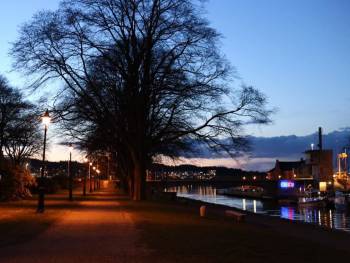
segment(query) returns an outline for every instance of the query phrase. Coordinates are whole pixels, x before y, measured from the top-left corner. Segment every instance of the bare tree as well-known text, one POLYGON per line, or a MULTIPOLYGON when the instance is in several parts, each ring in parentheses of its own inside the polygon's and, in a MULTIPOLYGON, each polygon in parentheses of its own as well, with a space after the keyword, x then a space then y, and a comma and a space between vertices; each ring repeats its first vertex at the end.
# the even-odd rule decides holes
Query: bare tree
POLYGON ((0 158, 4 158, 4 151, 14 164, 20 164, 23 160, 36 154, 40 149, 42 144, 41 141, 41 135, 38 129, 39 122, 38 113, 34 105, 24 100, 22 95, 19 90, 12 88, 4 77, 0 76, 0 150, 0 158))
POLYGON ((42 147, 42 135, 39 129, 39 115, 32 112, 24 112, 8 129, 8 135, 6 136, 4 148, 7 155, 11 160, 13 164, 18 165, 24 163, 22 162, 28 159, 28 158, 36 156, 41 151, 42 147))
POLYGON ((23 167, 23 161, 27 158, 35 155, 42 145, 41 140, 42 136, 38 129, 39 118, 34 105, 24 100, 22 95, 19 90, 12 88, 8 83, 4 77, 0 76, 0 152, 0 199, 13 199, 22 198, 30 195, 29 188, 35 183, 29 171, 23 167))
POLYGON ((60 8, 55 12, 41 12, 21 28, 20 37, 13 46, 12 53, 16 61, 14 66, 28 74, 39 76, 33 84, 33 88, 41 86, 49 79, 58 78, 64 82, 64 87, 60 94, 64 93, 68 102, 60 107, 61 116, 70 123, 70 131, 78 138, 97 130, 101 131, 106 141, 111 141, 115 151, 123 152, 132 162, 128 169, 132 175, 134 188, 133 197, 136 201, 143 198, 146 168, 152 157, 160 153, 176 155, 176 149, 186 147, 186 139, 203 140, 214 149, 222 148, 232 155, 245 148, 246 144, 242 130, 245 125, 255 123, 263 124, 269 122, 270 111, 266 107, 266 99, 260 92, 251 87, 232 88, 232 69, 218 49, 219 35, 203 17, 198 1, 183 0, 74 0, 61 2, 60 8))

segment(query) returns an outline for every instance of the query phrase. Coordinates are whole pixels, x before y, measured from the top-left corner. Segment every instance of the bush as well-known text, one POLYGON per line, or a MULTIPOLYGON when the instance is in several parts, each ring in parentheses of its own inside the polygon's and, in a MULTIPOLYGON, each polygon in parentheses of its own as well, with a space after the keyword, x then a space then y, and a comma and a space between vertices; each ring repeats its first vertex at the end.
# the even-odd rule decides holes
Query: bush
POLYGON ((35 179, 30 173, 29 171, 18 165, 13 165, 8 162, 4 161, 0 165, 0 200, 17 200, 26 198, 31 197, 30 189, 36 185, 35 179))

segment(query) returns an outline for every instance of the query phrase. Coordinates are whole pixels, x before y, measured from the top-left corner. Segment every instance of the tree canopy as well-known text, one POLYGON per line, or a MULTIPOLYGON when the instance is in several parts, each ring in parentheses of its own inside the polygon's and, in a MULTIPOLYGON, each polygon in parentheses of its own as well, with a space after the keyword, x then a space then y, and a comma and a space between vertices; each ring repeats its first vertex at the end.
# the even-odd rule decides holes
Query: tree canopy
POLYGON ((38 153, 42 146, 41 139, 41 134, 38 128, 39 121, 37 107, 33 104, 25 100, 19 90, 12 88, 4 77, 0 75, 0 159, 3 159, 5 154, 9 157, 14 164, 21 164, 26 159, 38 153))
POLYGON ((232 155, 246 148, 247 144, 243 131, 244 125, 268 123, 271 112, 266 106, 266 97, 254 87, 233 87, 233 69, 220 51, 219 44, 220 36, 204 17, 199 1, 185 0, 72 0, 62 1, 57 11, 44 11, 39 13, 21 28, 19 39, 13 45, 12 54, 15 59, 14 67, 38 78, 33 83, 33 88, 43 87, 48 80, 59 79, 64 83, 57 99, 55 106, 69 134, 84 145, 116 153, 117 159, 125 168, 126 177, 130 178, 131 191, 135 200, 144 198, 145 172, 153 157, 159 154, 176 156, 179 150, 189 150, 189 140, 201 140, 214 150, 220 148, 232 155))

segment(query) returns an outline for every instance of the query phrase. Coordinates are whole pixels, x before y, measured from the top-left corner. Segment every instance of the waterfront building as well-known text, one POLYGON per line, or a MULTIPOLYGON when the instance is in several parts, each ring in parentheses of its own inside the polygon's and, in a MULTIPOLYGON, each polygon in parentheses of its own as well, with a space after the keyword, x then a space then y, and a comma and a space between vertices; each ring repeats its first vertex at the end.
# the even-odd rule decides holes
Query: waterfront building
POLYGON ((274 168, 268 172, 268 177, 272 180, 290 180, 299 181, 312 180, 314 187, 318 188, 322 192, 327 190, 327 188, 333 184, 333 151, 331 150, 323 149, 322 128, 320 127, 318 132, 319 138, 318 149, 314 149, 314 144, 311 145, 311 149, 304 152, 306 159, 301 159, 300 161, 286 162, 281 162, 277 160, 274 168))
POLYGON ((333 150, 309 150, 305 152, 306 156, 306 163, 307 171, 311 176, 319 185, 319 189, 322 191, 326 191, 328 185, 332 184, 333 176, 333 150))
POLYGON ((309 178, 306 173, 305 161, 304 159, 300 159, 300 161, 282 161, 276 160, 275 167, 269 171, 268 172, 268 176, 270 180, 279 180, 286 179, 290 180, 300 178, 309 178))
POLYGON ((309 150, 305 152, 306 159, 302 159, 299 161, 281 161, 277 160, 274 168, 268 172, 268 178, 271 180, 283 180, 306 181, 313 181, 313 185, 321 191, 326 191, 327 187, 332 184, 333 176, 333 150, 309 150))

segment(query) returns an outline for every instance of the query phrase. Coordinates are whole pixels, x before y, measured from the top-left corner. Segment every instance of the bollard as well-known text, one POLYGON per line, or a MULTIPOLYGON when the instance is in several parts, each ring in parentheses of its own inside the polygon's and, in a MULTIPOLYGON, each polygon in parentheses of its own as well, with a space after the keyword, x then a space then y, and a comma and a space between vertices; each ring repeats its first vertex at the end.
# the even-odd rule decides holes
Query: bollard
POLYGON ((206 217, 206 205, 205 207, 204 205, 200 207, 200 217, 206 217))

